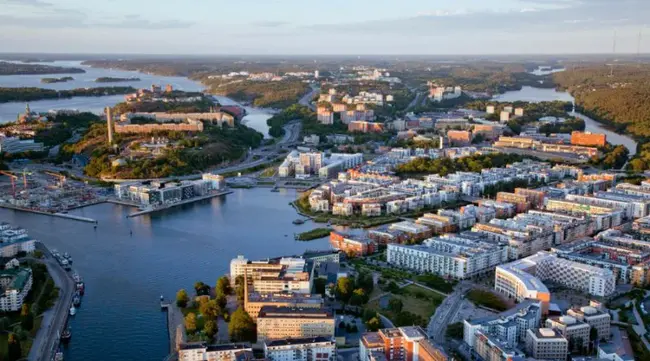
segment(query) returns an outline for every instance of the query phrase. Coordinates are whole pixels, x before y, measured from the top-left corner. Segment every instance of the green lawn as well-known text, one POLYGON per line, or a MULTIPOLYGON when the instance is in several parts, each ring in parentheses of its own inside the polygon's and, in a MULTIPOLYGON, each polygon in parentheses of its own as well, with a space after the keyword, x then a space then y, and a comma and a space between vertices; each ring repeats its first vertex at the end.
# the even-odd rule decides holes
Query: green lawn
MULTIPOLYGON (((435 311, 438 305, 443 301, 444 297, 438 294, 415 285, 410 285, 403 288, 401 294, 390 294, 391 299, 396 298, 401 300, 403 304, 403 312, 406 311, 410 312, 422 318, 425 326, 430 317, 435 311)), ((395 323, 399 323, 399 319, 395 313, 389 309, 380 307, 379 300, 374 300, 368 304, 368 308, 376 311, 384 315, 395 323)))

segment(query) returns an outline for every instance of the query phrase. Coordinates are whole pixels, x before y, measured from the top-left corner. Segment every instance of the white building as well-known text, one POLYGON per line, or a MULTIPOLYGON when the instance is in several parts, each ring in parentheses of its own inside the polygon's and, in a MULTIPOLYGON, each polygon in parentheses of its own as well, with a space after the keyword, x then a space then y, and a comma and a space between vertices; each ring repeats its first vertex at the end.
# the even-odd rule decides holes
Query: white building
POLYGON ((32 275, 32 270, 28 268, 19 268, 17 269, 13 269, 0 271, 0 287, 2 287, 2 294, 0 294, 0 311, 5 312, 19 311, 22 307, 23 301, 31 289, 33 280, 32 275))
POLYGON ((507 261, 507 250, 504 246, 484 241, 459 237, 448 234, 443 236, 429 239, 421 245, 415 245, 387 244, 387 262, 392 265, 405 268, 419 272, 431 272, 446 277, 452 277, 456 279, 465 279, 491 270, 496 266, 507 261))
POLYGON ((233 282, 239 276, 244 276, 246 264, 248 264, 249 260, 242 255, 238 255, 237 258, 232 259, 230 263, 230 277, 233 282))
POLYGON ((253 359, 252 348, 247 344, 231 344, 209 345, 203 342, 198 342, 194 343, 181 344, 178 353, 178 361, 231 361, 238 360, 245 355, 249 355, 249 357, 241 358, 242 359, 253 359))
POLYGON ((264 352, 265 358, 271 361, 334 361, 337 359, 336 354, 336 343, 332 338, 322 337, 315 337, 311 338, 297 338, 273 341, 267 341, 264 345, 264 352))
POLYGON ((0 153, 20 153, 24 152, 31 151, 39 152, 44 150, 44 146, 43 143, 37 143, 32 140, 22 140, 17 137, 12 137, 0 136, 0 153))

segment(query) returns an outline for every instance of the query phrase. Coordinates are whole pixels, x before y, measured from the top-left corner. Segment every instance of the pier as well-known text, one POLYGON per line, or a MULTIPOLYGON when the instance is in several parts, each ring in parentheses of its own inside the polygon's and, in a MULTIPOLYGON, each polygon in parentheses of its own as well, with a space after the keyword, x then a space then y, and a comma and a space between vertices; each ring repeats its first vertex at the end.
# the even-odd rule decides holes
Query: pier
POLYGON ((153 213, 164 210, 173 208, 179 206, 196 202, 232 193, 229 189, 221 192, 213 193, 199 197, 189 199, 179 202, 155 208, 147 209, 132 213, 126 216, 127 218, 136 217, 141 215, 153 213))
POLYGON ((99 222, 96 220, 91 218, 73 215, 65 213, 53 213, 26 208, 21 207, 8 204, 4 203, 0 203, 0 207, 10 209, 17 211, 27 212, 32 213, 49 216, 62 218, 96 224, 99 222))
POLYGON ((177 354, 177 345, 185 342, 184 318, 183 314, 172 301, 160 301, 161 310, 168 312, 167 313, 167 320, 170 351, 170 358, 177 354), (181 340, 177 340, 180 336, 181 340))

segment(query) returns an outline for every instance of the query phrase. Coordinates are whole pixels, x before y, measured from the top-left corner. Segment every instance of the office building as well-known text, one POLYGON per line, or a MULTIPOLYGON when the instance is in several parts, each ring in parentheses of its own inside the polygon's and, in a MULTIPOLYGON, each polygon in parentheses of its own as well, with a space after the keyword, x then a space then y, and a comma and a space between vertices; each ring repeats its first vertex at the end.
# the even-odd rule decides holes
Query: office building
POLYGON ((309 338, 294 338, 282 340, 269 341, 264 344, 264 354, 266 360, 273 361, 337 361, 336 350, 337 350, 335 341, 331 338, 325 337, 311 337, 309 338))
POLYGON ((526 340, 526 348, 528 355, 538 360, 542 360, 565 361, 568 353, 568 340, 554 330, 549 328, 541 328, 536 330, 528 330, 526 340))
POLYGON ((320 295, 314 294, 293 293, 289 292, 273 293, 264 293, 254 292, 246 295, 245 304, 245 310, 253 320, 256 322, 261 309, 266 306, 283 307, 287 307, 303 309, 322 309, 324 301, 320 295))
POLYGON ((229 361, 242 360, 242 356, 247 356, 243 359, 249 360, 253 359, 252 350, 251 345, 242 343, 240 344, 229 344, 209 345, 204 342, 191 343, 181 344, 178 351, 178 361, 229 361))
POLYGON ((333 338, 335 329, 335 320, 331 310, 322 308, 303 308, 276 306, 263 306, 260 311, 257 320, 257 341, 262 343, 273 340, 280 340, 290 338, 321 337, 333 338))

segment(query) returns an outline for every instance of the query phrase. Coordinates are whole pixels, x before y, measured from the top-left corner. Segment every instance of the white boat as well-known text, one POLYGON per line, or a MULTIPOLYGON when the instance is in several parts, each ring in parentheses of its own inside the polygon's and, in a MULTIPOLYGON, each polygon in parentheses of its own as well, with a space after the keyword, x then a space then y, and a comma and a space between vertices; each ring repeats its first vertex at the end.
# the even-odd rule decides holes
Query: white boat
POLYGON ((73 306, 72 306, 69 311, 71 316, 74 316, 75 315, 77 311, 75 307, 73 306))

